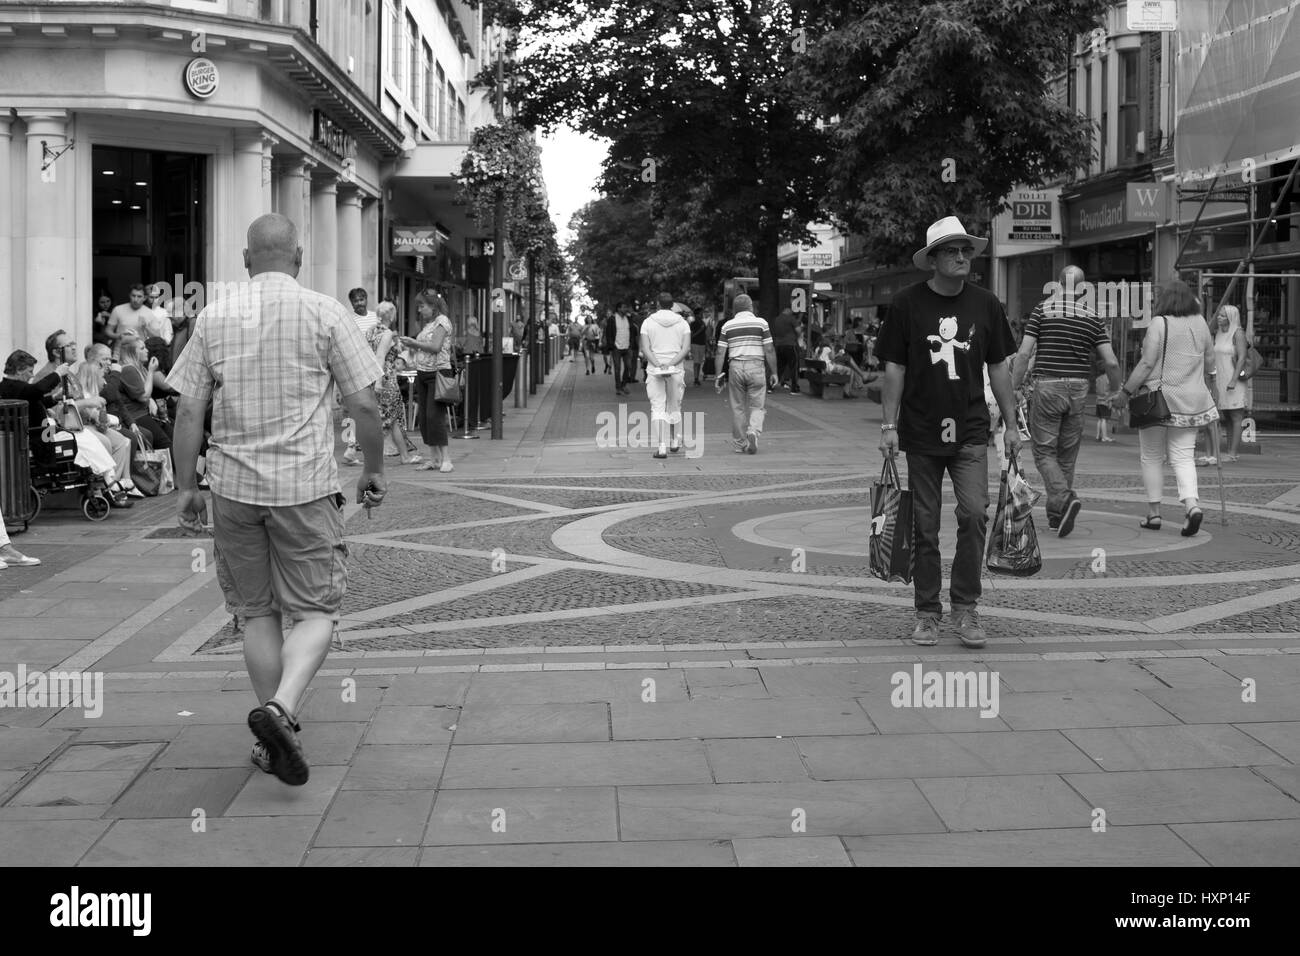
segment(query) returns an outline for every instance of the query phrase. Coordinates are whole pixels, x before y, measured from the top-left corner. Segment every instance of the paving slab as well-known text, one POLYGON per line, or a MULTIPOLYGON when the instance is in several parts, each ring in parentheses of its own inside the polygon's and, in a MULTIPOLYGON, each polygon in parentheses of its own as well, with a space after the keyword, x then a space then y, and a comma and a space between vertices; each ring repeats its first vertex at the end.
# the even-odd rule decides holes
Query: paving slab
POLYGON ((680 740, 662 740, 477 746, 454 746, 450 752, 441 785, 444 790, 532 787, 560 787, 578 781, 591 786, 620 786, 656 783, 706 783, 712 780, 703 745, 700 741, 680 740))
POLYGON ((61 821, 27 821, 20 823, 0 823, 0 857, 6 867, 72 867, 113 823, 106 820, 65 820, 61 821))
POLYGON ((1248 769, 1220 769, 1193 770, 1124 771, 1111 773, 1065 775, 1065 780, 1088 800, 1091 806, 1105 809, 1108 824, 1121 825, 1156 823, 1215 822, 1300 818, 1300 803, 1248 769))
POLYGON ((450 744, 454 732, 451 728, 459 723, 459 709, 427 706, 384 706, 377 708, 364 738, 367 744, 450 744))
POLYGON ((676 703, 661 701, 653 704, 618 702, 611 706, 615 739, 656 739, 788 736, 820 734, 870 734, 876 729, 853 699, 786 698, 767 700, 707 700, 676 703))
POLYGON ((1114 771, 1192 769, 1220 767, 1246 767, 1256 765, 1285 764, 1285 760, 1246 734, 1229 725, 1199 725, 1066 730, 1062 732, 1103 769, 1114 771))
MULTIPOLYGON (((29 637, 15 639, 9 638, 0 639, 0 668, 14 673, 18 664, 26 664, 29 669, 48 669, 60 663, 79 651, 89 643, 88 639, 43 638, 29 637)), ((6 724, 11 722, 8 714, 5 718, 6 724)))
POLYGON ((1122 691, 1078 690, 1007 694, 1002 697, 1000 703, 1000 717, 1014 730, 1028 730, 1163 725, 1178 724, 1179 720, 1147 696, 1169 693, 1165 690, 1141 691, 1132 690, 1122 691))
POLYGON ((827 836, 889 832, 932 832, 946 829, 911 781, 871 781, 844 783, 721 784, 705 786, 620 787, 618 792, 620 828, 624 839, 729 839, 796 835, 792 828, 802 820, 796 811, 804 811, 805 836, 827 836))
POLYGON ((467 674, 395 675, 384 693, 382 701, 384 705, 426 705, 446 707, 460 707, 464 704, 471 681, 471 675, 467 674))
POLYGON ((1240 686, 1239 680, 1225 670, 1206 660, 1194 658, 1153 658, 1141 662, 1141 667, 1167 685, 1173 688, 1187 688, 1222 685, 1240 686))
POLYGON ((222 815, 247 779, 252 767, 235 769, 159 769, 148 771, 139 777, 106 815, 110 817, 146 819, 189 818, 195 809, 202 809, 209 818, 222 815))
POLYGON ((1208 688, 1151 690, 1144 692, 1149 698, 1185 723, 1227 723, 1244 724, 1260 722, 1300 721, 1300 690, 1292 686, 1272 690, 1267 684, 1257 688, 1257 701, 1245 702, 1241 699, 1243 689, 1239 682, 1234 685, 1213 686, 1208 688))
POLYGON ((427 846, 464 845, 489 843, 552 843, 613 841, 619 839, 615 790, 610 787, 567 787, 559 788, 461 790, 442 790, 438 794, 423 842, 427 846))
POLYGON ((154 762, 156 768, 246 768, 250 766, 250 753, 254 738, 245 723, 237 724, 213 724, 182 727, 154 762))
POLYGON ((466 707, 462 712, 455 738, 459 744, 569 742, 605 741, 610 739, 609 705, 603 702, 590 703, 498 705, 476 704, 466 707))
POLYGON ((369 847, 394 846, 418 846, 434 800, 434 792, 429 790, 354 790, 339 792, 328 812, 318 835, 313 842, 312 847, 348 846, 369 847))
POLYGON ((45 773, 81 771, 123 771, 137 772, 143 769, 164 746, 160 743, 143 742, 139 743, 79 743, 69 746, 46 768, 45 773))
POLYGON ((805 737, 795 742, 813 779, 832 780, 936 777, 1052 773, 1096 770, 1098 766, 1058 731, 1034 731, 1026 732, 884 734, 868 737, 805 737))
POLYGON ((1239 679, 1250 677, 1255 679, 1259 684, 1277 683, 1294 685, 1300 681, 1300 655, 1234 655, 1223 658, 1218 664, 1223 670, 1239 679))
POLYGON ((1106 833, 1095 833, 1088 827, 1079 828, 984 832, 847 837, 843 840, 855 865, 862 867, 1074 866, 1181 867, 1206 866, 1205 861, 1167 827, 1155 826, 1108 827, 1106 833))
POLYGON ((849 867, 853 865, 840 839, 835 837, 793 836, 780 838, 745 838, 733 840, 732 844, 739 865, 743 867, 849 867))
POLYGON ((182 726, 193 724, 235 724, 244 722, 250 709, 248 701, 238 699, 236 695, 211 690, 169 691, 153 694, 123 693, 104 700, 103 715, 98 718, 87 718, 81 709, 67 707, 48 723, 51 727, 182 726))
POLYGON ((319 817, 324 814, 348 771, 345 766, 311 767, 308 780, 303 786, 288 786, 271 775, 261 772, 253 773, 224 813, 225 817, 307 815, 319 817))
POLYGON ((639 842, 567 843, 486 846, 476 845, 455 847, 447 846, 425 848, 419 865, 454 867, 479 866, 506 867, 732 867, 736 865, 735 856, 728 841, 664 841, 639 842))
POLYGON ((53 753, 74 735, 74 731, 37 728, 14 728, 2 727, 0 731, 0 771, 33 769, 53 753))
POLYGON ((84 820, 101 819, 109 808, 109 804, 77 805, 27 806, 12 803, 0 808, 0 824, 16 821, 39 821, 84 820))
POLYGON ((1300 820, 1275 820, 1269 821, 1175 824, 1169 828, 1189 844, 1213 866, 1231 867, 1295 867, 1300 861, 1300 820))
MULTIPOLYGON (((312 686, 312 694, 296 716, 305 728, 308 722, 346 722, 370 720, 381 703, 386 690, 382 686, 363 684, 360 678, 344 677, 323 678, 318 675, 312 686), (354 685, 343 685, 344 680, 354 681, 354 685)), ((255 705, 249 701, 247 710, 255 705)), ((325 667, 331 665, 327 659, 325 667)))
POLYGON ((193 820, 187 816, 183 819, 118 820, 82 860, 82 866, 218 867, 233 866, 246 867, 253 866, 290 867, 299 865, 319 821, 314 817, 254 817, 232 818, 206 817, 204 833, 193 833, 193 820))
MULTIPOLYGON (((880 664, 823 666, 817 665, 794 667, 760 667, 759 671, 771 697, 851 697, 889 695, 894 688, 892 681, 893 675, 900 671, 911 674, 911 665, 898 662, 880 664)), ((986 669, 982 664, 974 664, 971 669, 978 670, 986 669)))
POLYGON ((800 756, 795 739, 717 739, 703 741, 715 782, 722 783, 752 783, 806 781, 812 779, 800 756))
MULTIPOLYGON (((326 765, 345 765, 349 763, 357 749, 368 725, 358 721, 332 721, 304 724, 299 737, 310 766, 314 767, 326 765)), ((252 738, 245 728, 246 741, 251 749, 252 738)))
POLYGON ((169 726, 107 727, 85 727, 69 732, 75 734, 74 740, 79 743, 102 742, 171 741, 187 728, 179 724, 169 726))
POLYGON ((615 671, 575 671, 474 675, 465 705, 482 704, 489 705, 626 701, 630 703, 640 703, 644 689, 643 680, 653 679, 656 700, 660 702, 687 701, 688 695, 684 674, 680 671, 627 669, 615 671))
POLYGON ((417 863, 420 851, 418 847, 329 847, 309 850, 303 863, 306 867, 355 867, 414 867, 417 863))
POLYGON ((438 787, 449 749, 448 745, 382 745, 366 744, 361 747, 352 759, 341 788, 345 790, 432 790, 438 787))
POLYGON ((1129 661, 1067 661, 1058 660, 1045 662, 1004 661, 989 665, 998 672, 1005 686, 1014 692, 1058 691, 1092 689, 1103 690, 1158 688, 1165 686, 1159 679, 1129 661))
POLYGON ((1057 775, 1035 774, 1029 775, 950 777, 917 780, 916 785, 949 829, 957 831, 974 830, 1013 830, 1044 829, 1077 826, 1087 828, 1091 823, 1091 807, 1057 775))
POLYGON ((30 806, 75 805, 98 806, 111 804, 123 792, 136 776, 136 772, 129 770, 66 773, 41 772, 8 802, 10 806, 30 806))
POLYGON ((1274 751, 1280 754, 1292 763, 1300 764, 1300 722, 1271 722, 1242 724, 1238 729, 1258 740, 1274 751))
POLYGON ((728 668, 702 668, 689 670, 685 674, 691 700, 717 700, 766 698, 770 696, 758 670, 728 668))
POLYGON ((1300 767, 1290 766, 1267 766, 1255 768, 1259 774, 1300 802, 1300 767))
MULTIPOLYGON (((877 694, 856 699, 881 734, 941 733, 964 732, 991 732, 1009 730, 1008 724, 999 716, 981 717, 980 707, 895 707, 887 695, 877 694)), ((1007 697, 1000 695, 1001 706, 1004 710, 1007 697)))

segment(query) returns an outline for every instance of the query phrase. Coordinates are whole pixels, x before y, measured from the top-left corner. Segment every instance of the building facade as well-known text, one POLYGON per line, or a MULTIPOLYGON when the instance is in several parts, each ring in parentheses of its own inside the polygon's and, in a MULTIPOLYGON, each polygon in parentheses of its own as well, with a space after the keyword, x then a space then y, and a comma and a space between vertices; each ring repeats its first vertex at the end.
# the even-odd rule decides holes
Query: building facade
POLYGON ((353 286, 376 290, 382 271, 381 224, 384 181, 403 152, 404 132, 379 108, 381 15, 371 0, 317 3, 307 0, 176 0, 169 2, 9 4, 0 7, 0 309, 0 350, 24 347, 38 355, 45 336, 60 326, 88 344, 96 298, 106 292, 116 304, 125 301, 132 283, 164 283, 191 311, 201 307, 213 284, 246 279, 242 256, 248 223, 265 212, 283 212, 299 226, 304 253, 301 283, 342 299, 353 286))

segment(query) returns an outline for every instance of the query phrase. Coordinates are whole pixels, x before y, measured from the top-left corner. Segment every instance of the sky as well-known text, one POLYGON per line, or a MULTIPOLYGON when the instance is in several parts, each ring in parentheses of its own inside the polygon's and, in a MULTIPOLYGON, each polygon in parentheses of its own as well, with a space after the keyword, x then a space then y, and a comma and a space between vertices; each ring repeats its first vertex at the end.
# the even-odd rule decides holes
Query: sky
POLYGON ((553 135, 540 137, 542 152, 541 160, 551 214, 557 229, 558 240, 562 246, 566 243, 568 224, 573 212, 597 197, 596 187, 602 162, 607 154, 608 144, 568 128, 560 127, 553 135))

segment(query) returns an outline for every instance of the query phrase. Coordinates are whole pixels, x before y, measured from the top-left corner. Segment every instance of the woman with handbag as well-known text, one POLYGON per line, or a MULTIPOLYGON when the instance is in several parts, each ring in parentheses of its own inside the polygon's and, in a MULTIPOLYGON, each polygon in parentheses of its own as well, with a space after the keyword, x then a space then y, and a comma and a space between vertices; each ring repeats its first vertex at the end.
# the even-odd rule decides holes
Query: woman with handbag
MULTIPOLYGON (((1245 415, 1247 383, 1239 376, 1247 365, 1249 351, 1244 331, 1240 328, 1240 314, 1237 307, 1223 304, 1217 312, 1214 348, 1216 366, 1215 387, 1217 406, 1221 414, 1228 421, 1229 447, 1228 453, 1222 456, 1225 461, 1236 462, 1239 456, 1242 420, 1245 415)), ((1217 465, 1210 455, 1197 464, 1217 465)))
POLYGON ((408 443, 404 427, 406 414, 399 383, 397 364, 400 353, 398 337, 393 328, 397 313, 395 304, 384 301, 376 307, 377 324, 366 333, 367 342, 373 349, 383 369, 383 374, 376 387, 381 417, 382 428, 388 431, 399 454, 402 464, 418 464, 422 458, 418 455, 408 455, 408 443))
POLYGON ((1208 382, 1217 377, 1214 346, 1198 300, 1186 284, 1175 279, 1164 286, 1158 296, 1143 344, 1141 358, 1111 404, 1116 408, 1130 407, 1130 426, 1139 429, 1142 473, 1149 506, 1142 528, 1160 530, 1164 463, 1166 456, 1174 471, 1179 497, 1187 508, 1181 534, 1187 538, 1198 532, 1203 516, 1199 506, 1194 454, 1197 429, 1219 420, 1208 382))
POLYGON ((400 343, 413 350, 417 372, 416 389, 421 436, 428 449, 428 459, 416 466, 416 470, 437 470, 444 473, 453 471, 449 450, 448 410, 437 399, 440 388, 439 380, 456 381, 449 374, 452 368, 451 354, 454 332, 445 300, 435 292, 426 290, 415 297, 416 310, 423 327, 416 338, 403 337, 400 343))

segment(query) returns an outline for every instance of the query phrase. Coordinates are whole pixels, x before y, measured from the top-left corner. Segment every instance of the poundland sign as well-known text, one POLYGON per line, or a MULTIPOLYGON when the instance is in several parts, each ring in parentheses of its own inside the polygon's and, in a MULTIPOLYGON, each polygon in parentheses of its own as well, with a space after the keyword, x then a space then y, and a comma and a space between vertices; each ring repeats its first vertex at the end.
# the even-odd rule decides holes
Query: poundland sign
POLYGON ((1163 184, 1149 183, 1126 183, 1126 190, 1069 202, 1067 219, 1069 244, 1079 245, 1119 238, 1127 238, 1150 234, 1153 222, 1163 221, 1163 184))

